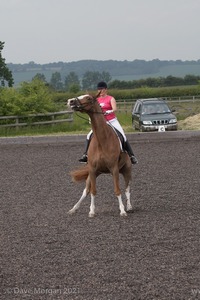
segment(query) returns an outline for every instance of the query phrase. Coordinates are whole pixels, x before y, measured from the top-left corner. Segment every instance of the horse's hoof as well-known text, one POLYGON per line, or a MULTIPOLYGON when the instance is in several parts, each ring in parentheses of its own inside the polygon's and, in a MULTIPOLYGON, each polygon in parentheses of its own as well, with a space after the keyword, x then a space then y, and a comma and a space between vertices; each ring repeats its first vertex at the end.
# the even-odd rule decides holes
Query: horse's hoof
POLYGON ((89 218, 92 218, 96 215, 94 213, 89 213, 89 218))
POLYGON ((75 213, 76 212, 72 209, 68 211, 68 214, 71 215, 75 213))
POLYGON ((128 206, 126 212, 129 213, 133 213, 133 208, 131 207, 128 208, 128 206))
POLYGON ((127 217, 127 213, 125 212, 121 213, 120 212, 120 216, 125 217, 127 217))

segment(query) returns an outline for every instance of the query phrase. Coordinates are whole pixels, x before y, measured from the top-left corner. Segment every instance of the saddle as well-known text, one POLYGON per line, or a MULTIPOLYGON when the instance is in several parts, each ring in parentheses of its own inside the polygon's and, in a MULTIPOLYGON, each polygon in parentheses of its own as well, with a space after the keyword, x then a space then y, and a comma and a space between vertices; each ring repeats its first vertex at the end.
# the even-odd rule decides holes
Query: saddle
MULTIPOLYGON (((121 151, 126 152, 125 143, 124 137, 123 136, 119 130, 118 130, 113 126, 109 123, 106 124, 109 125, 113 130, 117 136, 118 137, 121 150, 121 151)), ((92 131, 90 138, 91 139, 93 135, 93 133, 92 131)))
POLYGON ((123 136, 120 131, 115 128, 115 127, 108 123, 107 123, 114 131, 116 134, 119 140, 121 150, 124 152, 126 151, 125 148, 125 141, 123 136))

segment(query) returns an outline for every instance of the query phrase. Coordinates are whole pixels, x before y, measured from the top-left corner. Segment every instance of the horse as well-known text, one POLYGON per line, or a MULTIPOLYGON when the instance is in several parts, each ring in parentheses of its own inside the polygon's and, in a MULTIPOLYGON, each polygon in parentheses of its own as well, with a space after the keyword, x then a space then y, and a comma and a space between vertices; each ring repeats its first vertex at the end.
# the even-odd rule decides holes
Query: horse
POLYGON ((113 128, 107 123, 97 99, 99 95, 94 96, 87 94, 74 98, 68 99, 67 104, 72 110, 87 114, 90 117, 93 134, 88 151, 88 161, 86 165, 82 166, 75 170, 70 172, 70 174, 74 182, 86 181, 85 187, 79 200, 68 213, 71 214, 75 213, 80 206, 81 203, 90 192, 91 198, 91 202, 89 214, 89 217, 95 217, 95 197, 97 192, 96 189, 96 178, 101 174, 111 174, 113 178, 114 188, 114 192, 118 200, 119 204, 120 216, 126 217, 128 211, 132 211, 132 207, 130 199, 130 186, 132 167, 130 159, 127 153, 122 150, 120 143, 119 138, 113 128), (121 190, 119 184, 120 174, 122 174, 125 182, 125 193, 127 201, 127 212, 125 210, 122 200, 121 190))

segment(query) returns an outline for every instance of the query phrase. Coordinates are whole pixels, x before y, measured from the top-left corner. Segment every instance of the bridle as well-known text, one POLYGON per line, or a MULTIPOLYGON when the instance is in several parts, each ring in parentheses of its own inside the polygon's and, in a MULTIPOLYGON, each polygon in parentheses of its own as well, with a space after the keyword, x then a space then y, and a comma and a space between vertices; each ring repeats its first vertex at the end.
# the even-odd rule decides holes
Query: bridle
POLYGON ((93 97, 92 98, 91 96, 89 101, 85 103, 81 103, 81 102, 77 96, 75 99, 74 97, 75 105, 71 108, 77 111, 84 112, 90 112, 95 113, 99 114, 97 113, 103 114, 103 112, 94 112, 93 109, 94 108, 86 109, 89 105, 93 105, 96 101, 97 103, 97 99, 93 97))

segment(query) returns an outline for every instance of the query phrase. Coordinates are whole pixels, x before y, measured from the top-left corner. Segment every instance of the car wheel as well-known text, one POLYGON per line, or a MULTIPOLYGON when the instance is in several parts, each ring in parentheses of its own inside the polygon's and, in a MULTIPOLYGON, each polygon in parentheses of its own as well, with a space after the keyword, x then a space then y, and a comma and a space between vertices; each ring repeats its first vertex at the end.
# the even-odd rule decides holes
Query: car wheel
POLYGON ((143 132, 142 127, 143 126, 139 125, 139 131, 142 132, 143 132))
POLYGON ((132 121, 132 126, 134 130, 137 130, 137 128, 135 124, 134 125, 134 121, 132 121))

